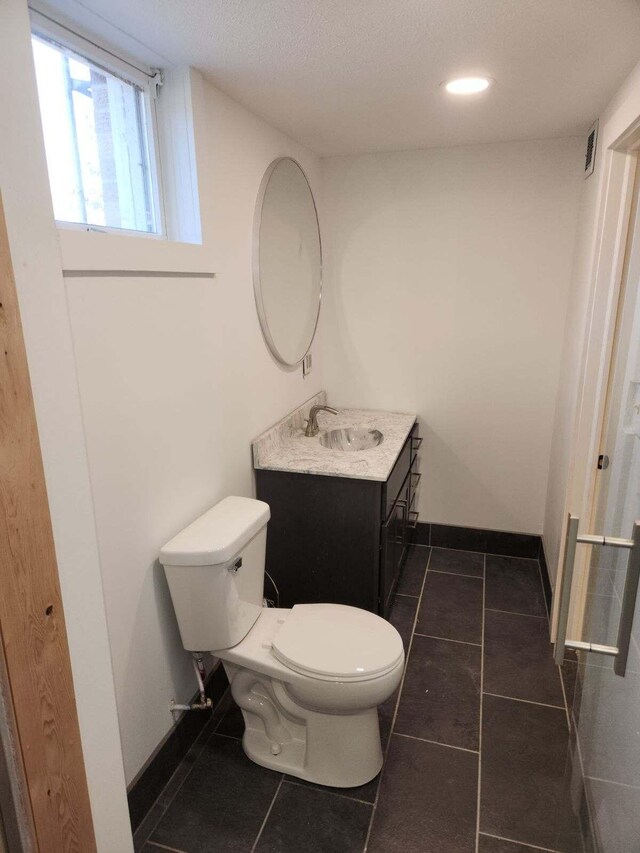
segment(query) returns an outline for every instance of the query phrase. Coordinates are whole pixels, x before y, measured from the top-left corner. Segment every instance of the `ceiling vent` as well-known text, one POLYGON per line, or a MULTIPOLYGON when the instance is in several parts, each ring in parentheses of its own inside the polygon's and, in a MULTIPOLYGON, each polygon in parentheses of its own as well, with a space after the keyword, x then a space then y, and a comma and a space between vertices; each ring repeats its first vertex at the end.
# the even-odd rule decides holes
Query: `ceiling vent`
POLYGON ((584 175, 585 178, 589 176, 593 173, 594 169, 596 153, 598 126, 598 121, 596 120, 590 129, 587 135, 585 158, 584 175))

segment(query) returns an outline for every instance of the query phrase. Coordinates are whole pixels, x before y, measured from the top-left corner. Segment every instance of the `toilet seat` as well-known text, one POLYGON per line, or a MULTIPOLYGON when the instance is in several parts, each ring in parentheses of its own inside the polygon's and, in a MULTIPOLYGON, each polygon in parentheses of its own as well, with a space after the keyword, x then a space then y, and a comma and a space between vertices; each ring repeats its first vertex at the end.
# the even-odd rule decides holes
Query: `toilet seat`
POLYGON ((282 626, 273 639, 271 650, 276 659, 289 669, 312 678, 352 681, 367 680, 381 676, 391 671, 403 660, 404 652, 402 641, 396 629, 381 617, 361 609, 344 605, 322 603, 295 605, 282 626))

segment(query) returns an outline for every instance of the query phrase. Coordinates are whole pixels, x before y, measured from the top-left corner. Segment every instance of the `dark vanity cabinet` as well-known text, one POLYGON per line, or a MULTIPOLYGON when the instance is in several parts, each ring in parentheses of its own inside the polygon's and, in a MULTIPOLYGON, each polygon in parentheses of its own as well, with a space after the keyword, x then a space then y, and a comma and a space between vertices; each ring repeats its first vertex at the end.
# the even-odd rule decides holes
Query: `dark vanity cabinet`
MULTIPOLYGON (((387 615, 413 529, 417 523, 416 490, 420 477, 418 473, 418 424, 414 423, 386 482, 352 478, 256 469, 257 498, 269 503, 271 514, 267 537, 266 569, 278 588, 280 607, 290 607, 297 603, 320 602, 343 603, 387 615)), ((270 598, 277 598, 269 580, 265 579, 265 594, 270 598)))

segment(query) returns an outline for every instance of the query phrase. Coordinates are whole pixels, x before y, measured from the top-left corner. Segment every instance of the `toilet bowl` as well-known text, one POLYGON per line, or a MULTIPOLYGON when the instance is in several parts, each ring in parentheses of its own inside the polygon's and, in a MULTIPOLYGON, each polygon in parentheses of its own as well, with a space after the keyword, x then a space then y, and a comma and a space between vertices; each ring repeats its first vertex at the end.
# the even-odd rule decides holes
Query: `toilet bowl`
POLYGON ((327 786, 350 787, 362 785, 377 775, 383 763, 377 709, 395 690, 402 676, 404 657, 402 641, 395 628, 375 614, 350 606, 327 603, 297 604, 291 609, 262 607, 262 598, 268 505, 246 498, 226 498, 171 540, 160 552, 160 561, 164 565, 183 644, 190 651, 209 651, 223 662, 233 697, 242 710, 245 723, 243 746, 248 757, 263 766, 327 786))

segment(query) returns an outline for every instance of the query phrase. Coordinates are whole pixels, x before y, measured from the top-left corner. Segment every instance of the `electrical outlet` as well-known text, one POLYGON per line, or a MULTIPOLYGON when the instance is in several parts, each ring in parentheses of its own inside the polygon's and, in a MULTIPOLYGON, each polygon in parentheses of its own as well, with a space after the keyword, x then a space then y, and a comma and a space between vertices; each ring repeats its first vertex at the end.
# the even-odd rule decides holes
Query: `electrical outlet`
POLYGON ((302 364, 303 372, 303 377, 307 376, 311 373, 312 369, 312 355, 310 351, 304 356, 302 364))

